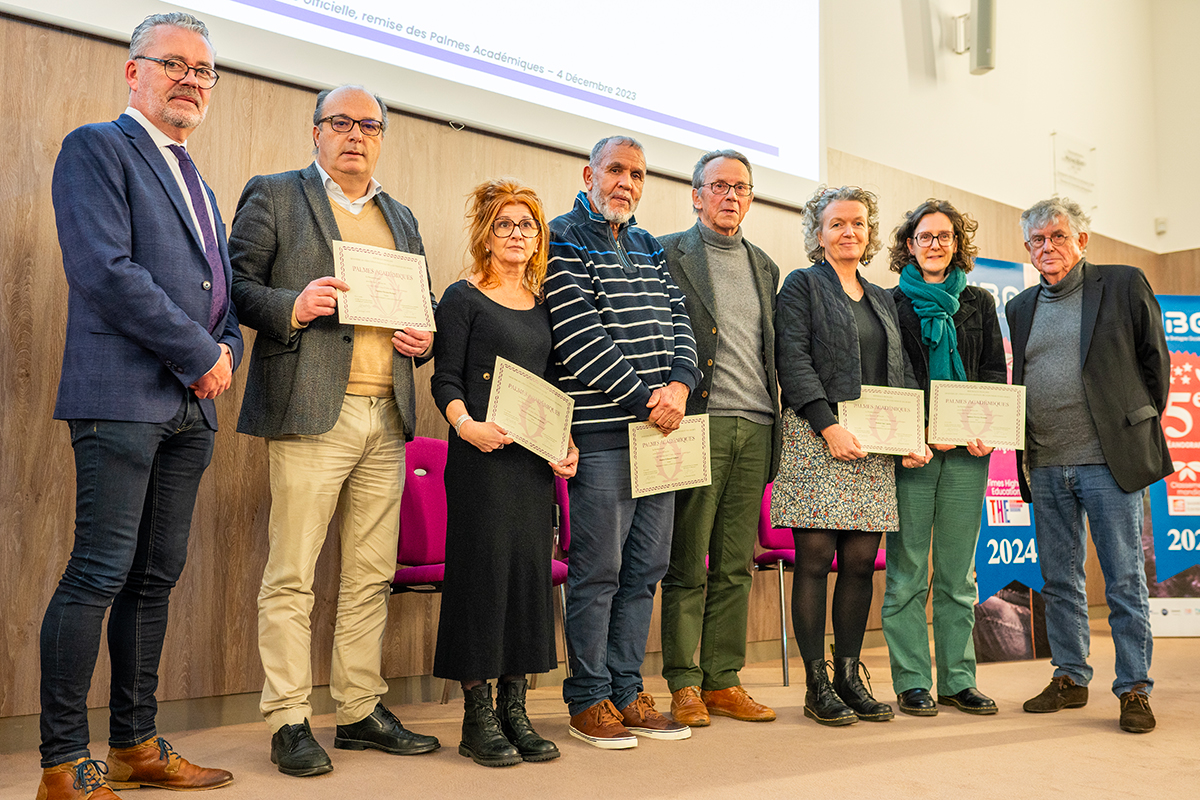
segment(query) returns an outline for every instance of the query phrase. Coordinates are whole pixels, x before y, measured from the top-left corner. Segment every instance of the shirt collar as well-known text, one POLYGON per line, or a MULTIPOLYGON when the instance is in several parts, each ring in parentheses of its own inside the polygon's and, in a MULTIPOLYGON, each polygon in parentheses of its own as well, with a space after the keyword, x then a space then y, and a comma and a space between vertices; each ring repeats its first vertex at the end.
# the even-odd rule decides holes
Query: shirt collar
POLYGON ((351 202, 342 189, 320 165, 315 159, 313 163, 321 178, 323 185, 328 195, 346 204, 361 207, 383 190, 380 183, 372 177, 368 191, 360 198, 351 202))
POLYGON ((126 107, 124 113, 136 121, 145 129, 152 139, 155 145, 162 149, 173 145, 177 145, 186 148, 185 143, 177 142, 157 127, 140 111, 132 107, 126 107))

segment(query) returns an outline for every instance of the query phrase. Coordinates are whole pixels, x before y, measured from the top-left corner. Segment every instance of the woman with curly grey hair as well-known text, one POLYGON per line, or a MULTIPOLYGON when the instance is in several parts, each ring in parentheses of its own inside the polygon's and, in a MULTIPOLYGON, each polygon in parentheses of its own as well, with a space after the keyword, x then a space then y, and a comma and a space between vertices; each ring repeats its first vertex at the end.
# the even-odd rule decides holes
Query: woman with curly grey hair
MULTIPOLYGON (((887 578, 882 621, 890 658, 893 685, 901 712, 916 716, 936 716, 925 607, 931 591, 937 671, 937 702, 974 714, 996 714, 997 704, 976 689, 973 632, 975 598, 974 561, 992 447, 978 439, 965 447, 933 444, 933 458, 926 466, 896 475, 900 528, 887 539, 887 578), (932 550, 933 578, 930 585, 929 563, 932 550)), ((893 294, 898 310, 903 343, 919 385, 928 393, 931 380, 1007 382, 1007 370, 995 300, 988 291, 966 284, 976 251, 971 238, 978 225, 945 200, 929 199, 907 214, 893 235, 889 268, 902 276, 893 294)))
MULTIPOLYGON (((893 719, 892 707, 873 698, 859 675, 866 672, 859 658, 873 591, 874 564, 882 533, 898 529, 893 456, 867 453, 857 438, 837 421, 834 403, 858 399, 863 385, 917 388, 902 346, 896 308, 890 293, 866 281, 857 270, 881 249, 876 196, 859 187, 821 188, 805 203, 803 223, 806 248, 814 266, 789 273, 778 295, 775 327, 777 367, 783 402, 784 442, 779 472, 773 487, 771 516, 774 526, 793 528, 796 550, 792 600, 793 625, 806 670, 805 715, 824 725, 839 726, 862 720, 883 721, 893 719), (823 652, 826 621, 826 584, 836 554, 838 569, 832 607, 834 638, 833 680, 831 685, 823 652)), ((922 466, 931 456, 927 448, 902 459, 905 467, 922 466)))

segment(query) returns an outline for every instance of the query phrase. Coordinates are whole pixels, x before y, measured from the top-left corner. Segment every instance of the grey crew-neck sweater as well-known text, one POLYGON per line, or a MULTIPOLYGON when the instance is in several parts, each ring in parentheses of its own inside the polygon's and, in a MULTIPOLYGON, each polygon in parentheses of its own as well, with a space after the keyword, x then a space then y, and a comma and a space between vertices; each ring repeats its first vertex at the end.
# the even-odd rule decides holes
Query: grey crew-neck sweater
MULTIPOLYGON (((715 296, 715 314, 720 332, 713 367, 701 363, 701 369, 714 369, 707 410, 713 416, 738 416, 763 425, 772 425, 774 413, 762 356, 763 344, 762 312, 748 252, 740 229, 732 236, 725 236, 697 221, 706 256, 715 296)), ((700 300, 688 298, 688 303, 696 303, 700 300)))
POLYGON ((1024 380, 1027 387, 1027 421, 1028 439, 1026 457, 1031 467, 1105 464, 1105 460, 1095 424, 1087 404, 1082 377, 1080 355, 1084 265, 1082 261, 1056 284, 1050 286, 1043 277, 1026 349, 1024 380))

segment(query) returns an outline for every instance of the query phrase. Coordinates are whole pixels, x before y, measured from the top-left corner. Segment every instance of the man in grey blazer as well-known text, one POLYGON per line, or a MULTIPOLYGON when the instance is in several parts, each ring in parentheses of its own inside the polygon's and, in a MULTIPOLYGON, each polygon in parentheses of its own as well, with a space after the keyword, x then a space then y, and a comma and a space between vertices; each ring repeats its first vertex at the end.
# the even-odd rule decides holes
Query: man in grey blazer
POLYGON ((414 365, 429 358, 432 333, 338 324, 335 292, 350 288, 334 276, 333 239, 423 254, 423 245, 412 212, 385 193, 373 177, 388 119, 383 102, 360 87, 346 86, 318 94, 313 123, 316 162, 302 170, 253 178, 244 189, 234 220, 229 246, 233 268, 232 294, 244 324, 257 331, 238 431, 267 439, 272 500, 269 528, 269 555, 259 596, 259 648, 266 678, 260 707, 272 732, 271 759, 285 775, 308 776, 330 772, 333 764, 310 730, 312 584, 316 561, 340 495, 343 499, 340 544, 342 571, 333 646, 331 693, 337 705, 334 747, 409 755, 437 749, 437 739, 407 731, 379 699, 388 689, 381 675, 382 642, 397 549, 399 507, 404 477, 404 447, 415 431, 414 365))
POLYGON ((777 469, 779 448, 774 319, 779 269, 766 253, 743 238, 740 226, 752 202, 752 169, 747 157, 731 149, 705 153, 694 167, 692 196, 698 222, 686 231, 661 237, 670 273, 686 297, 703 378, 687 402, 687 414, 709 413, 713 479, 711 485, 677 492, 670 564, 662 583, 663 674, 672 692, 672 712, 676 720, 690 726, 706 726, 713 714, 749 721, 774 721, 775 712, 752 699, 742 687, 738 673, 745 663, 748 604, 752 578, 750 567, 764 488, 777 469), (699 644, 700 665, 692 658, 699 644))

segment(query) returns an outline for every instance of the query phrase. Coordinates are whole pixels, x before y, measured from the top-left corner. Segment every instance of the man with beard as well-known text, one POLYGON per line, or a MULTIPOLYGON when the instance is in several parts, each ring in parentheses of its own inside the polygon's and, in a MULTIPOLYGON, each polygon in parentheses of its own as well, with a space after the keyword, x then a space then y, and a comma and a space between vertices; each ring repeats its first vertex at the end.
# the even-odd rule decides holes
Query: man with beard
POLYGON ((233 780, 229 771, 197 767, 179 756, 155 730, 157 673, 166 628, 169 595, 183 569, 197 487, 211 457, 217 421, 213 399, 228 389, 243 343, 229 293, 231 276, 224 229, 212 192, 203 184, 184 144, 203 120, 217 76, 206 26, 190 14, 174 12, 147 17, 133 32, 124 76, 130 88, 129 107, 116 121, 83 126, 66 136, 53 175, 53 202, 69 292, 67 330, 55 418, 68 421, 76 465, 77 511, 73 552, 44 617, 41 633, 41 749, 43 772, 38 799, 116 797, 110 788, 154 787, 181 790, 216 788, 233 780), (104 615, 112 605, 107 630, 111 672, 109 755, 105 766, 89 756, 86 699, 97 657, 104 615))
POLYGON ((689 394, 700 379, 694 339, 681 293, 667 271, 662 248, 652 235, 637 227, 633 216, 643 189, 646 167, 642 146, 630 137, 617 136, 598 141, 583 172, 586 191, 578 194, 573 210, 550 222, 550 250, 545 292, 552 320, 559 388, 576 399, 572 431, 580 452, 577 476, 570 483, 573 525, 566 618, 571 677, 564 681, 563 693, 571 714, 570 734, 603 750, 636 747, 635 734, 658 739, 688 739, 691 729, 656 712, 653 698, 644 691, 640 674, 651 617, 655 586, 667 570, 674 510, 674 493, 632 498, 627 426, 634 421, 648 421, 667 435, 679 428, 689 394))

